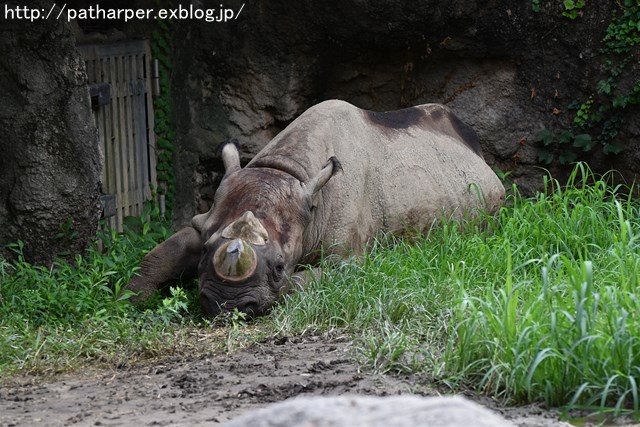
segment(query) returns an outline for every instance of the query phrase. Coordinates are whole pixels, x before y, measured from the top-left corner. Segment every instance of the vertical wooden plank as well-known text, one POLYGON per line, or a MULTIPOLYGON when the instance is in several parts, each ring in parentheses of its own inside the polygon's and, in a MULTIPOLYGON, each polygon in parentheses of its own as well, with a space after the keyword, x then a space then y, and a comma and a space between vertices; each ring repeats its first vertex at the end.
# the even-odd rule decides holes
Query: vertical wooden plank
MULTIPOLYGON (((104 106, 103 110, 104 118, 104 134, 106 143, 105 152, 105 164, 104 166, 107 171, 106 175, 107 177, 105 184, 105 194, 117 194, 116 179, 116 165, 114 155, 114 144, 113 129, 114 127, 112 109, 113 111, 113 101, 108 104, 104 106)), ((111 93, 113 93, 113 83, 111 71, 112 64, 112 58, 106 56, 101 58, 101 81, 111 84, 111 93)), ((110 228, 118 229, 117 217, 109 217, 107 221, 110 228)))
MULTIPOLYGON (((146 94, 145 98, 146 104, 146 130, 147 142, 148 164, 148 170, 150 187, 157 191, 157 183, 156 170, 157 156, 155 130, 155 126, 152 90, 152 56, 149 42, 145 41, 144 45, 146 66, 146 74, 145 78, 146 94)), ((151 197, 150 193, 147 197, 151 197)))
POLYGON ((119 177, 118 192, 118 212, 119 226, 122 227, 123 221, 127 207, 126 206, 127 201, 126 198, 127 191, 126 189, 128 178, 126 167, 126 140, 125 123, 126 123, 124 94, 123 87, 124 65, 122 55, 114 57, 116 64, 115 68, 116 74, 117 99, 114 100, 117 107, 117 122, 116 127, 117 131, 117 168, 119 177))
POLYGON ((124 103, 124 110, 125 116, 122 124, 124 131, 125 137, 124 141, 125 153, 126 187, 125 186, 126 196, 126 209, 125 211, 127 216, 132 214, 132 196, 131 192, 132 186, 132 170, 131 163, 132 159, 131 146, 131 94, 129 85, 130 73, 130 59, 128 55, 123 57, 123 77, 122 86, 124 95, 123 99, 124 103))
POLYGON ((140 121, 139 125, 140 141, 140 150, 142 170, 142 195, 145 200, 151 199, 151 194, 149 178, 149 161, 148 144, 146 108, 147 85, 146 70, 147 70, 146 61, 146 54, 143 51, 139 56, 140 71, 139 76, 139 87, 141 92, 139 101, 140 121))
POLYGON ((135 171, 134 180, 133 178, 136 207, 137 213, 141 214, 140 184, 141 186, 140 177, 141 173, 140 166, 139 133, 139 129, 138 104, 139 96, 137 88, 138 68, 137 54, 131 56, 132 66, 132 71, 130 83, 130 86, 132 90, 132 117, 133 145, 134 161, 133 163, 135 171))
POLYGON ((121 198, 122 200, 121 208, 123 217, 129 214, 129 202, 128 198, 129 174, 127 160, 128 156, 127 143, 127 115, 126 102, 127 94, 125 84, 125 71, 126 63, 124 55, 118 57, 119 63, 118 70, 119 80, 118 84, 120 92, 119 100, 120 116, 119 123, 118 123, 120 139, 121 161, 119 166, 121 170, 122 178, 121 198))
POLYGON ((142 214, 142 202, 141 191, 142 187, 141 182, 141 167, 140 150, 139 113, 139 96, 138 85, 139 69, 138 54, 134 54, 130 56, 131 66, 130 87, 132 91, 131 103, 132 123, 132 149, 133 155, 132 164, 134 172, 132 177, 133 189, 132 191, 135 198, 135 207, 136 215, 142 214))
POLYGON ((126 97, 126 123, 125 127, 127 137, 126 141, 127 145, 127 162, 128 184, 128 191, 127 195, 128 203, 128 215, 136 215, 135 206, 135 160, 134 139, 133 116, 133 93, 131 89, 131 82, 133 67, 133 65, 130 54, 125 57, 125 84, 127 96, 126 97))
POLYGON ((148 176, 147 142, 145 124, 146 120, 145 107, 144 64, 144 52, 141 51, 136 57, 137 66, 136 87, 136 135, 138 182, 138 195, 140 206, 140 213, 144 212, 144 203, 149 197, 146 195, 149 193, 148 176))
POLYGON ((112 170, 113 176, 112 185, 113 183, 112 191, 116 199, 116 214, 114 219, 116 230, 122 231, 122 224, 120 220, 120 189, 121 185, 120 164, 119 142, 117 120, 118 122, 118 97, 117 74, 117 58, 112 56, 109 59, 108 69, 109 81, 111 85, 111 101, 109 106, 110 116, 110 120, 109 124, 111 129, 111 145, 110 149, 112 154, 112 170))

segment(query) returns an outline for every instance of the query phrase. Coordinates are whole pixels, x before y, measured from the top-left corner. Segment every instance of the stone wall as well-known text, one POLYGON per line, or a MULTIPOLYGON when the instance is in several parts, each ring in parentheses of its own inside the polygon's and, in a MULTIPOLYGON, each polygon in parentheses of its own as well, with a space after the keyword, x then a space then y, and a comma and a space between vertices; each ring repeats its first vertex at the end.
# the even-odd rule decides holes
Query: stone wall
MULTIPOLYGON (((245 3, 239 19, 224 23, 178 22, 174 36, 175 68, 172 82, 178 135, 177 167, 178 189, 174 221, 184 224, 194 213, 205 211, 211 201, 222 167, 217 155, 218 144, 233 136, 241 141, 246 161, 299 114, 314 103, 331 98, 340 98, 367 109, 390 110, 428 102, 445 103, 478 131, 487 160, 510 176, 527 193, 539 187, 543 171, 538 167, 537 146, 532 139, 540 129, 569 125, 574 115, 565 108, 573 99, 584 100, 594 91, 601 74, 600 42, 615 6, 614 2, 590 2, 583 16, 573 21, 562 17, 562 2, 541 1, 542 12, 534 13, 529 0, 391 0, 349 0, 322 2, 307 0, 287 2, 233 0, 224 4, 237 10, 245 3)), ((630 143, 625 155, 593 158, 594 163, 603 169, 613 165, 630 177, 639 171, 638 115, 629 114, 626 130, 630 143)))

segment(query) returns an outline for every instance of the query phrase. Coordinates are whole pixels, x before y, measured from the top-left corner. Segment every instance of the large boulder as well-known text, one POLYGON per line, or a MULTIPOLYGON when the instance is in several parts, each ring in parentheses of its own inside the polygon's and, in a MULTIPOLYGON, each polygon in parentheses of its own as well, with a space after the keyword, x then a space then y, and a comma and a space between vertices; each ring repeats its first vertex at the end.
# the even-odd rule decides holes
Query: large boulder
MULTIPOLYGON (((92 120, 91 107, 83 62, 75 48, 75 41, 65 20, 43 19, 32 22, 15 19, 4 19, 0 31, 0 128, 2 135, 0 144, 0 254, 7 257, 15 255, 4 246, 19 240, 24 242, 24 253, 27 260, 38 263, 47 263, 59 254, 80 252, 95 234, 100 213, 99 192, 101 165, 98 135, 92 120)), ((29 6, 49 10, 52 2, 36 1, 29 6)))
MULTIPOLYGON (((273 2, 230 0, 223 6, 243 11, 231 21, 212 24, 201 21, 178 21, 174 38, 173 89, 177 135, 177 191, 175 221, 184 224, 196 213, 206 211, 223 169, 216 149, 220 142, 235 137, 242 141, 246 161, 303 111, 324 99, 339 98, 366 109, 385 111, 431 102, 444 103, 478 132, 488 162, 504 171, 511 171, 510 178, 530 192, 539 187, 544 172, 538 167, 538 145, 532 140, 542 128, 560 129, 571 124, 574 113, 566 108, 573 100, 586 101, 602 77, 601 41, 613 11, 621 8, 614 2, 589 2, 574 21, 563 16, 563 3, 541 0, 541 12, 532 11, 532 1, 496 0, 369 0, 273 2)), ((603 168, 614 166, 631 176, 640 170, 639 116, 636 108, 627 113, 625 130, 629 142, 624 155, 595 158, 603 168)))
POLYGON ((350 396, 326 397, 307 397, 290 399, 238 417, 225 424, 225 427, 280 427, 303 426, 328 427, 415 427, 419 426, 456 427, 470 426, 479 427, 511 427, 515 425, 488 409, 462 397, 424 397, 404 395, 389 397, 350 396))

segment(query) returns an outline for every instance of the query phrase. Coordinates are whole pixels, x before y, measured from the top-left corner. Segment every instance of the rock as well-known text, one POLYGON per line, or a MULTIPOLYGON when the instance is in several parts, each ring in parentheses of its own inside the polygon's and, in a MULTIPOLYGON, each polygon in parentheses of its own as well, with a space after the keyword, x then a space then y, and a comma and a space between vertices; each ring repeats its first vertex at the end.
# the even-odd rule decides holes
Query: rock
MULTIPOLYGON (((236 137, 242 144, 246 162, 293 119, 315 103, 332 98, 343 99, 362 108, 384 111, 430 102, 444 103, 477 130, 488 162, 506 173, 528 193, 540 188, 544 171, 538 167, 538 144, 533 139, 541 128, 563 129, 571 125, 575 113, 565 108, 574 100, 586 100, 602 78, 600 45, 616 2, 590 2, 575 21, 562 16, 562 2, 541 1, 541 12, 533 12, 531 1, 493 0, 389 0, 322 2, 276 2, 229 0, 224 6, 237 10, 244 4, 241 15, 232 21, 214 24, 194 21, 177 21, 174 42, 173 92, 177 130, 177 195, 174 222, 185 223, 196 213, 205 211, 212 201, 212 194, 222 170, 216 150, 221 141, 236 137)), ((628 172, 627 177, 639 172, 640 143, 628 132, 626 155, 593 160, 600 170, 613 166, 628 172)), ((636 108, 629 110, 624 122, 637 128, 640 117, 636 108)))
POLYGON ((419 426, 442 427, 460 427, 464 426, 487 427, 511 427, 515 425, 486 408, 462 397, 424 397, 405 395, 388 397, 350 396, 328 397, 306 397, 290 399, 238 417, 225 424, 225 427, 242 427, 246 426, 259 427, 280 427, 303 426, 326 427, 414 427, 419 426))
MULTIPOLYGON (((19 240, 23 241, 25 258, 33 263, 47 263, 62 252, 79 253, 94 236, 100 215, 99 204, 99 192, 101 165, 98 136, 92 117, 84 64, 75 48, 75 41, 65 20, 43 19, 33 22, 5 19, 0 30, 0 89, 0 127, 3 136, 0 141, 0 255, 8 257, 15 255, 4 246, 19 240)), ((39 0, 33 7, 50 9, 52 4, 39 0)))

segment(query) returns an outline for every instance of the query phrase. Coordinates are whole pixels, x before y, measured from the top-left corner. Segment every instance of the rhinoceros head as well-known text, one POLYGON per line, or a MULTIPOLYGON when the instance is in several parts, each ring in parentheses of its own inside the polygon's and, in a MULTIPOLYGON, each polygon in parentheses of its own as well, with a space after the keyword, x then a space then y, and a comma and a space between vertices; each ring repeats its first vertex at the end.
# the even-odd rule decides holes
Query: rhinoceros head
POLYGON ((313 176, 304 182, 279 168, 263 167, 241 167, 237 150, 234 144, 227 144, 222 151, 225 175, 215 195, 214 204, 209 212, 194 216, 191 227, 185 227, 148 253, 142 261, 139 274, 126 286, 137 293, 133 300, 144 299, 154 290, 178 278, 199 277, 202 309, 207 314, 214 316, 225 310, 237 309, 252 316, 265 314, 280 295, 288 290, 288 278, 304 254, 313 246, 304 241, 306 235, 318 235, 314 226, 310 226, 311 212, 320 190, 340 167, 335 157, 313 176))
POLYGON ((288 278, 303 255, 305 245, 303 241, 305 228, 309 225, 314 196, 332 176, 335 171, 336 160, 332 160, 315 176, 304 183, 289 174, 277 169, 258 167, 241 168, 237 150, 233 144, 227 144, 223 150, 223 159, 226 173, 216 193, 213 206, 209 212, 193 217, 192 226, 200 233, 203 245, 198 270, 202 308, 208 315, 217 315, 221 311, 237 309, 250 315, 261 315, 266 313, 280 295, 288 290, 288 278))
POLYGON ((153 291, 179 278, 199 277, 202 308, 205 313, 214 316, 222 311, 236 308, 252 316, 265 314, 280 295, 288 290, 288 278, 306 251, 313 249, 313 243, 303 241, 318 237, 319 220, 311 226, 312 209, 318 202, 320 190, 341 166, 334 157, 320 170, 304 182, 279 168, 263 167, 240 167, 240 157, 234 144, 226 144, 221 155, 225 166, 225 175, 217 191, 212 208, 206 213, 194 216, 189 227, 184 228, 156 247, 143 258, 139 273, 126 287, 136 293, 132 301, 144 299, 153 291))

